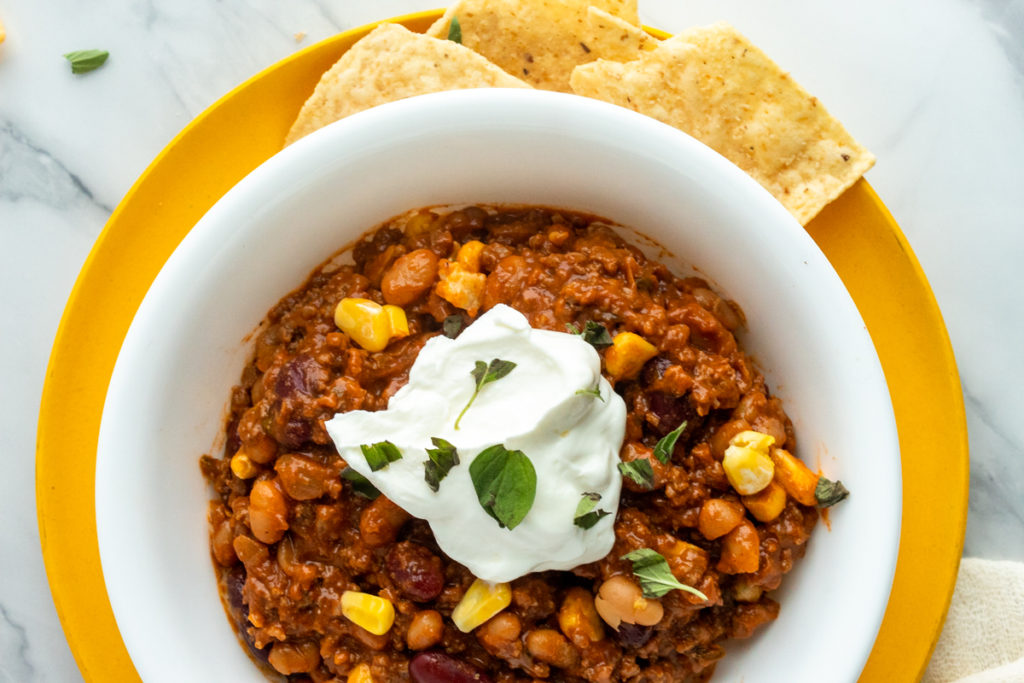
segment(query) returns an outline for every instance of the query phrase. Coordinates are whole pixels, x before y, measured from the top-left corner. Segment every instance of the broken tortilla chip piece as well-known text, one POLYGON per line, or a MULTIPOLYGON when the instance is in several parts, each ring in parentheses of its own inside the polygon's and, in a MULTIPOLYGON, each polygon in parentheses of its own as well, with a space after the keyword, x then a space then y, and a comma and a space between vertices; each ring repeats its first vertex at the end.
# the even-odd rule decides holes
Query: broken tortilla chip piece
POLYGON ((660 120, 688 133, 729 159, 765 187, 804 225, 871 167, 875 160, 816 99, 730 25, 722 23, 690 29, 660 43, 657 48, 626 64, 604 60, 576 67, 570 82, 576 94, 606 100, 660 120))
POLYGON ((457 0, 426 33, 437 38, 447 37, 452 17, 458 17, 462 43, 511 74, 540 89, 571 92, 569 81, 574 67, 600 58, 620 60, 637 58, 642 48, 638 34, 643 32, 636 25, 636 0, 607 1, 599 0, 457 0), (592 18, 590 8, 599 11, 592 18), (601 11, 608 20, 599 20, 601 11))
POLYGON ((321 78, 312 95, 304 104, 286 139, 286 145, 336 120, 380 104, 422 94, 451 90, 487 87, 531 87, 522 81, 511 76, 473 51, 451 41, 435 39, 411 32, 399 25, 384 23, 355 44, 321 78))

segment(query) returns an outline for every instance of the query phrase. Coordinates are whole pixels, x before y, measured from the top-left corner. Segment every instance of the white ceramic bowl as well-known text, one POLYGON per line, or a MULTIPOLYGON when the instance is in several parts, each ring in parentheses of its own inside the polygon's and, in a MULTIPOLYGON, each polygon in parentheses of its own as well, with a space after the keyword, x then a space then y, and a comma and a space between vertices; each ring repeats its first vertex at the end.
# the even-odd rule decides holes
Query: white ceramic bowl
POLYGON ((96 477, 98 539, 106 585, 121 634, 144 681, 241 681, 260 677, 240 645, 221 606, 208 548, 206 512, 210 494, 198 470, 198 456, 211 450, 221 431, 231 385, 236 384, 251 348, 244 340, 271 307, 333 252, 383 220, 414 207, 462 203, 526 203, 585 210, 639 230, 677 254, 676 267, 696 266, 722 293, 740 303, 749 321, 743 339, 794 422, 803 458, 848 485, 853 495, 831 512, 831 530, 819 524, 806 553, 780 590, 781 616, 746 642, 729 644, 715 681, 818 681, 825 670, 830 681, 855 681, 870 651, 887 602, 896 559, 901 509, 900 461, 894 420, 884 379, 868 333, 842 283, 808 235, 770 195, 737 168, 695 140, 663 124, 612 105, 568 95, 520 90, 471 90, 412 98, 363 112, 314 133, 264 163, 222 198, 186 237, 164 267, 140 307, 124 343, 108 391, 100 433, 96 477))

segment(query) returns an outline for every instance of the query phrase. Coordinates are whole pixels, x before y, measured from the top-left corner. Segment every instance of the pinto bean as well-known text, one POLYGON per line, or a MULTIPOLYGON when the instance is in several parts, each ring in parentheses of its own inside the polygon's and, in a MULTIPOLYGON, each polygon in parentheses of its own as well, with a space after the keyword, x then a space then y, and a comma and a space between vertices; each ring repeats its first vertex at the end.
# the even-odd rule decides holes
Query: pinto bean
POLYGON ((536 659, 556 667, 566 669, 575 666, 579 659, 579 653, 563 635, 554 629, 537 629, 529 632, 526 637, 526 646, 531 655, 536 659))
POLYGON ((405 306, 417 300, 429 290, 437 277, 438 265, 438 256, 428 249, 417 249, 398 258, 382 276, 381 289, 386 303, 401 306, 405 306))
POLYGON ((288 506, 283 492, 277 480, 260 480, 255 483, 250 493, 249 521, 253 534, 259 541, 269 544, 277 542, 289 527, 288 518, 288 506))
POLYGON ((426 610, 415 613, 406 633, 406 641, 410 650, 425 650, 438 644, 443 636, 444 626, 443 619, 440 613, 434 610, 426 610))
POLYGON ((380 547, 394 542, 401 528, 411 517, 408 513, 382 494, 363 510, 360 519, 360 534, 365 544, 370 547, 380 547))

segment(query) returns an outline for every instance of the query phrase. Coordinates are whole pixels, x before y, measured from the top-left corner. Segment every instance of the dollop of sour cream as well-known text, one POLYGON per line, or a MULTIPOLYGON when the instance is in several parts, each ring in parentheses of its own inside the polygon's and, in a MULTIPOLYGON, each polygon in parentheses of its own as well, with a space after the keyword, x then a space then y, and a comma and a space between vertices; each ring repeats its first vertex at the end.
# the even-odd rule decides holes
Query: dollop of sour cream
POLYGON ((614 544, 613 524, 621 490, 621 476, 617 469, 625 428, 626 404, 601 375, 599 354, 581 336, 531 328, 523 314, 500 304, 477 319, 454 340, 441 335, 427 341, 410 371, 408 384, 393 395, 386 411, 338 413, 325 426, 344 460, 405 511, 428 522, 441 549, 481 579, 494 582, 510 581, 533 571, 569 569, 605 557, 614 544), (470 474, 470 464, 481 451, 496 444, 525 453, 536 471, 536 496, 528 513, 514 529, 504 528, 481 507, 470 474), (460 460, 433 491, 425 479, 426 449, 434 447, 430 437, 439 437, 456 446, 460 460), (477 361, 488 363, 496 358, 517 364, 506 376, 483 386, 455 429, 456 420, 477 387, 472 372, 477 361), (386 440, 397 446, 403 456, 374 473, 359 447, 386 440), (594 509, 610 512, 587 530, 573 523, 584 492, 600 494, 594 509))

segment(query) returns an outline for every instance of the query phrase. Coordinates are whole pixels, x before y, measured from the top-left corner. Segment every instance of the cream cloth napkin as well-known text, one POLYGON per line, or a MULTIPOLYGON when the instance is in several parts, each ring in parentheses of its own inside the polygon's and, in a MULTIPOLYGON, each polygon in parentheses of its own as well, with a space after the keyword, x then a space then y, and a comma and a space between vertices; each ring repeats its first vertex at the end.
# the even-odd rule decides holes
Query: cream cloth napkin
POLYGON ((965 558, 961 563, 954 593, 944 628, 921 683, 1001 683, 1024 682, 1024 563, 965 558))

